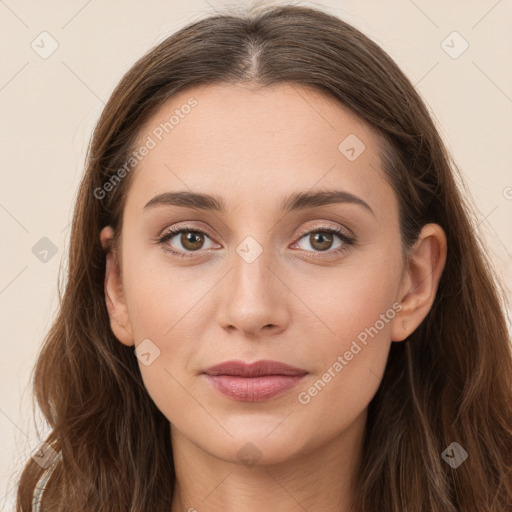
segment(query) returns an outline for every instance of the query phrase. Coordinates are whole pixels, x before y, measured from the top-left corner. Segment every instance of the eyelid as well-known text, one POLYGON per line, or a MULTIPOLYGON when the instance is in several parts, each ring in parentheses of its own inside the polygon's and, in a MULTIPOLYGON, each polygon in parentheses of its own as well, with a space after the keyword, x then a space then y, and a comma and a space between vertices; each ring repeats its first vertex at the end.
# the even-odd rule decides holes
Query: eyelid
POLYGON ((323 230, 342 233, 348 240, 354 241, 355 237, 350 231, 337 225, 335 226, 329 225, 325 223, 319 223, 312 226, 303 229, 296 235, 300 238, 305 235, 314 232, 323 230))
MULTIPOLYGON (((317 230, 326 229, 324 230, 340 231, 347 239, 354 240, 355 236, 347 229, 339 226, 332 226, 320 221, 320 222, 302 229, 297 233, 296 237, 300 238, 317 230)), ((175 226, 165 228, 158 238, 162 238, 171 232, 177 233, 182 230, 187 230, 199 232, 207 235, 211 238, 215 238, 208 229, 201 227, 188 224, 181 225, 179 224, 175 226)))
POLYGON ((172 234, 172 236, 176 236, 178 234, 183 231, 199 232, 208 236, 212 239, 216 238, 215 237, 210 230, 200 225, 194 225, 185 221, 184 223, 178 223, 174 225, 166 227, 156 238, 157 241, 165 237, 169 234, 172 234))

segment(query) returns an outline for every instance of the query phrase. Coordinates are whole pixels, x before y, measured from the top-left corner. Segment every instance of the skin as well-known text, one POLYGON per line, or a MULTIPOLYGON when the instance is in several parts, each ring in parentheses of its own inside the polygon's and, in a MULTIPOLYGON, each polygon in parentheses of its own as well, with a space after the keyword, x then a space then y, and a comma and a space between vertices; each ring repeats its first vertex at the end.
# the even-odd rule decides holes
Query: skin
MULTIPOLYGON (((120 250, 107 256, 105 292, 112 330, 121 343, 134 347, 149 338, 161 353, 148 367, 139 361, 143 381, 152 399, 170 421, 177 482, 172 511, 251 511, 271 510, 348 511, 355 492, 353 476, 360 458, 368 404, 380 385, 391 343, 403 341, 425 318, 433 302, 446 257, 446 240, 443 230, 433 223, 425 226, 407 258, 402 258, 397 199, 380 166, 377 133, 343 105, 315 90, 290 83, 258 90, 248 86, 222 84, 189 89, 173 96, 148 121, 140 133, 141 144, 156 126, 193 96, 199 103, 138 165, 126 201, 120 250), (302 368, 310 372, 296 388, 263 402, 243 402, 229 399, 214 389, 200 373, 208 367, 233 358, 249 362, 267 358, 302 368), (291 193, 322 188, 342 189, 364 200, 374 212, 354 203, 330 204, 282 214, 277 207, 291 193), (306 405, 298 401, 298 394, 308 390, 350 348, 353 341, 397 303, 402 309, 344 366, 306 405), (165 204, 143 211, 144 205, 159 193, 183 190, 221 195, 228 208, 225 214, 165 204), (180 227, 184 221, 208 233, 196 249, 177 235, 165 244, 191 256, 183 258, 167 253, 154 240, 171 226, 180 227), (355 236, 356 242, 335 253, 345 243, 334 234, 327 251, 311 236, 327 227, 339 227, 355 236), (350 134, 355 134, 367 148, 352 162, 337 147, 350 134), (263 250, 257 259, 249 264, 235 250, 250 235, 263 250), (253 453, 256 465, 245 464, 237 454, 253 453)), ((100 232, 104 248, 114 232, 108 226, 100 232)))

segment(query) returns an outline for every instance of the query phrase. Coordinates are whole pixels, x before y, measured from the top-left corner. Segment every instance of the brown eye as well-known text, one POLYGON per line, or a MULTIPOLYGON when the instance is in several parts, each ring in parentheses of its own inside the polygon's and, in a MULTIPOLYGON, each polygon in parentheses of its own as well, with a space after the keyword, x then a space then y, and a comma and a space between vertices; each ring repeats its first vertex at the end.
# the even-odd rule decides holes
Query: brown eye
POLYGON ((181 233, 180 241, 183 247, 187 250, 193 251, 201 248, 204 243, 204 237, 202 233, 193 231, 185 231, 181 233))
POLYGON ((337 228, 325 227, 317 228, 306 232, 302 232, 301 238, 294 244, 300 248, 312 253, 320 253, 325 252, 330 255, 340 253, 354 243, 354 239, 342 230, 337 228))
POLYGON ((310 235, 309 239, 311 246, 320 251, 324 251, 330 249, 332 245, 333 241, 333 237, 332 233, 324 232, 320 231, 310 235))
POLYGON ((197 252, 201 249, 210 249, 215 245, 208 234, 200 230, 184 227, 182 228, 168 230, 166 234, 159 238, 158 242, 171 252, 178 255, 183 256, 195 252, 197 252))

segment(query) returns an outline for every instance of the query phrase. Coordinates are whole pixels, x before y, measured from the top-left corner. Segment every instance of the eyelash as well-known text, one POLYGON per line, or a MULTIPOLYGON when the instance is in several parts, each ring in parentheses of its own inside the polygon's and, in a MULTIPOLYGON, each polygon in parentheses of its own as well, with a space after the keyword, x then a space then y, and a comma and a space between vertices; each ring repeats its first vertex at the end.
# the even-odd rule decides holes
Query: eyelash
MULTIPOLYGON (((326 250, 325 253, 329 256, 323 256, 324 251, 306 251, 316 253, 319 255, 312 257, 318 257, 322 258, 334 255, 338 255, 344 252, 351 246, 355 244, 355 238, 349 235, 344 231, 338 228, 319 226, 300 233, 296 243, 306 235, 320 232, 323 233, 331 233, 337 235, 344 244, 334 250, 326 250)), ((168 230, 162 235, 156 238, 155 242, 162 246, 163 250, 179 257, 187 258, 188 257, 193 257, 193 254, 200 251, 188 251, 189 254, 176 250, 165 245, 164 244, 178 234, 184 232, 192 232, 202 234, 212 238, 209 233, 193 226, 189 226, 185 225, 178 228, 172 228, 168 230)))

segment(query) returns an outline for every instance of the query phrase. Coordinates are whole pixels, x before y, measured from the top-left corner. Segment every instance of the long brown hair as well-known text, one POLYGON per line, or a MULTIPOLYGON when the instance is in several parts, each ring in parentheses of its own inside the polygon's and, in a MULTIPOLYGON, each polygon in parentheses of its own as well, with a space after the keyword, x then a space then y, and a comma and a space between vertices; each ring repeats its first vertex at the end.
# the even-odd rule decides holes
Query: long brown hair
MULTIPOLYGON (((98 192, 129 159, 143 123, 172 94, 200 84, 248 82, 263 87, 282 82, 311 86, 338 99, 380 132, 383 169, 398 198, 403 246, 409 249, 425 223, 439 223, 447 233, 448 257, 432 309, 417 330, 403 343, 393 343, 381 386, 369 405, 366 436, 358 480, 357 512, 512 511, 512 355, 500 289, 474 230, 471 210, 458 189, 459 172, 443 143, 422 99, 391 58, 377 45, 349 24, 316 8, 290 5, 261 8, 241 14, 217 14, 193 23, 170 36, 144 56, 127 72, 112 94, 95 128, 76 204, 71 233, 67 282, 56 320, 46 338, 34 372, 35 397, 52 431, 45 440, 60 454, 43 496, 44 511, 170 511, 173 492, 174 471, 169 422, 155 406, 143 384, 133 349, 120 343, 111 332, 104 294, 105 254, 99 239, 100 229, 110 224, 119 235, 124 203, 133 173, 128 173, 101 199, 98 192), (454 441, 470 455, 456 470, 444 461, 441 454, 454 441)), ((31 458, 20 477, 17 512, 31 510, 32 496, 43 469, 31 458)))

